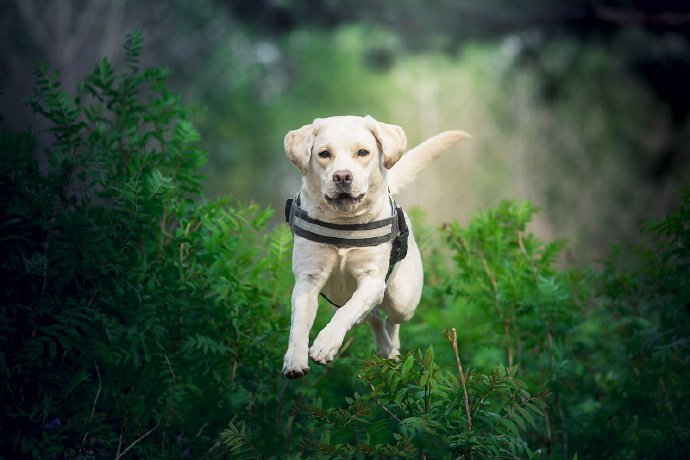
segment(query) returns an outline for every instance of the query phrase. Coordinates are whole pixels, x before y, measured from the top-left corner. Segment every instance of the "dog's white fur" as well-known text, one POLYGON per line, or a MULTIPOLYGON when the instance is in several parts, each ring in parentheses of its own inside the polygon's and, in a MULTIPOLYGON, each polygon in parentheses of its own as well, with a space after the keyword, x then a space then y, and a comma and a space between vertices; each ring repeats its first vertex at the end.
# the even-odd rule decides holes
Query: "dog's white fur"
MULTIPOLYGON (((309 371, 308 356, 321 365, 333 360, 348 330, 367 319, 374 334, 376 349, 381 356, 393 358, 399 355, 399 324, 411 320, 419 301, 423 283, 423 270, 419 251, 406 216, 410 231, 407 256, 399 263, 386 284, 391 242, 372 247, 341 248, 311 241, 295 234, 292 267, 296 281, 292 295, 291 329, 282 372, 288 378, 299 378, 309 371), (319 291, 341 306, 325 328, 319 332, 311 347, 308 347, 309 333, 316 315, 319 291), (387 315, 383 321, 375 309, 378 305, 387 315)), ((301 206, 311 218, 333 223, 350 224, 364 223, 390 217, 389 189, 393 194, 413 181, 416 175, 431 161, 468 135, 461 131, 447 131, 429 139, 404 155, 406 147, 406 137, 401 127, 376 121, 371 117, 344 116, 319 119, 287 134, 285 138, 286 155, 304 176, 300 194, 301 206), (351 172, 351 184, 347 190, 352 198, 344 197, 334 178, 334 173, 343 171, 351 172)))

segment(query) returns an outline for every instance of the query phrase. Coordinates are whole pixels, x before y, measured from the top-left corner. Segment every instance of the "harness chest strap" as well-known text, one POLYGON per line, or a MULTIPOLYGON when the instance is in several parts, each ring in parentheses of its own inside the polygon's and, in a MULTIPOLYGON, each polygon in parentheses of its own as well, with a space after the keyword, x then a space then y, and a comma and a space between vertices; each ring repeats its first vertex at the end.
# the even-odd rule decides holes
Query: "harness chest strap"
MULTIPOLYGON (((340 247, 370 247, 392 241, 391 251, 388 270, 385 278, 387 282, 396 264, 407 256, 407 251, 409 231, 402 209, 396 206, 391 198, 392 215, 387 218, 363 224, 336 224, 313 219, 301 208, 300 208, 299 195, 294 199, 287 199, 285 209, 285 217, 293 233, 297 235, 312 241, 334 245, 340 247)), ((324 296, 329 302, 333 304, 328 298, 324 296)))

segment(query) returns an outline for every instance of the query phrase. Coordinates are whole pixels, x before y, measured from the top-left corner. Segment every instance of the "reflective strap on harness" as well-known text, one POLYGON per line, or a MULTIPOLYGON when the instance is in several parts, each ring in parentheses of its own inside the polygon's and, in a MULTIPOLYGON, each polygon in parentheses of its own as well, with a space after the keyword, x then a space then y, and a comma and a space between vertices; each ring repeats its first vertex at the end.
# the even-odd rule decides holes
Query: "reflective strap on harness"
MULTIPOLYGON (((388 269, 385 280, 386 284, 397 263, 404 259, 407 254, 409 230, 405 218, 403 210, 391 200, 393 216, 381 220, 362 224, 334 224, 313 219, 301 208, 300 208, 299 195, 294 199, 287 199, 285 209, 285 218, 293 233, 311 241, 329 244, 341 247, 361 247, 376 246, 391 241, 392 243, 388 269)), ((322 297, 336 307, 340 308, 322 293, 322 297)))
POLYGON ((285 215, 293 233, 312 241, 343 247, 362 247, 375 246, 392 240, 398 232, 398 220, 395 214, 385 219, 362 224, 336 224, 313 219, 299 206, 299 196, 295 199, 288 199, 286 203, 285 215))

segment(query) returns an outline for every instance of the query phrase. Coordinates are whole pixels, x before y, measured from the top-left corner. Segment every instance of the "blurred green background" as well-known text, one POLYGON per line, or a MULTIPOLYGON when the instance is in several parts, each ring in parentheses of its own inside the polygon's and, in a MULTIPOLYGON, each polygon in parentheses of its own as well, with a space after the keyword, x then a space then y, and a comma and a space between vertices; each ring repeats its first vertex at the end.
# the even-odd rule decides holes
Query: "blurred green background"
POLYGON ((0 66, 4 82, 3 106, 10 127, 23 128, 35 122, 22 99, 30 94, 32 66, 48 60, 59 69, 66 88, 73 88, 100 56, 107 56, 116 64, 124 58, 120 46, 126 32, 139 27, 145 37, 143 63, 172 69, 172 89, 199 110, 196 118, 209 158, 205 170, 205 195, 210 199, 229 192, 245 202, 252 201, 281 210, 283 200, 297 191, 301 178, 283 154, 282 139, 286 132, 320 117, 345 114, 369 115, 405 128, 410 146, 444 129, 464 129, 474 136, 428 169, 398 200, 408 207, 420 207, 432 225, 455 219, 466 222, 470 214, 507 197, 532 200, 542 211, 531 228, 543 238, 566 237, 570 242, 566 258, 577 264, 591 263, 606 254, 611 243, 634 241, 640 220, 661 216, 673 205, 678 185, 690 178, 690 124, 690 13, 685 1, 520 1, 497 0, 433 1, 409 0, 393 2, 351 1, 260 0, 256 1, 187 0, 138 2, 64 0, 51 2, 19 0, 2 5, 0 66))

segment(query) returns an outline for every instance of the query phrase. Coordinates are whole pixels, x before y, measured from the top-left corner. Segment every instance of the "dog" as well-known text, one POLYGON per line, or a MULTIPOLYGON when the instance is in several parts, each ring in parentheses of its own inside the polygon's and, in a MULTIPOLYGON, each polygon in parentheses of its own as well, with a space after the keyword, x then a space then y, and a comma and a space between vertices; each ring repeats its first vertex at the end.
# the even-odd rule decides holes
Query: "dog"
POLYGON ((298 196, 286 204, 286 215, 294 234, 292 265, 295 281, 291 299, 291 328, 282 370, 284 377, 291 379, 302 377, 309 371, 308 357, 320 365, 334 360, 348 330, 367 320, 373 332, 376 351, 380 356, 393 359, 400 355, 399 326, 412 318, 420 299, 423 283, 422 261, 407 217, 391 197, 415 179, 416 175, 435 158, 469 135, 462 131, 445 131, 427 140, 405 154, 407 139, 402 127, 380 122, 369 116, 337 116, 321 119, 286 134, 284 144, 287 157, 302 174, 302 185, 298 196), (309 347, 309 334, 317 312, 319 293, 339 308, 309 347), (386 313, 385 320, 380 317, 378 308, 386 313))

